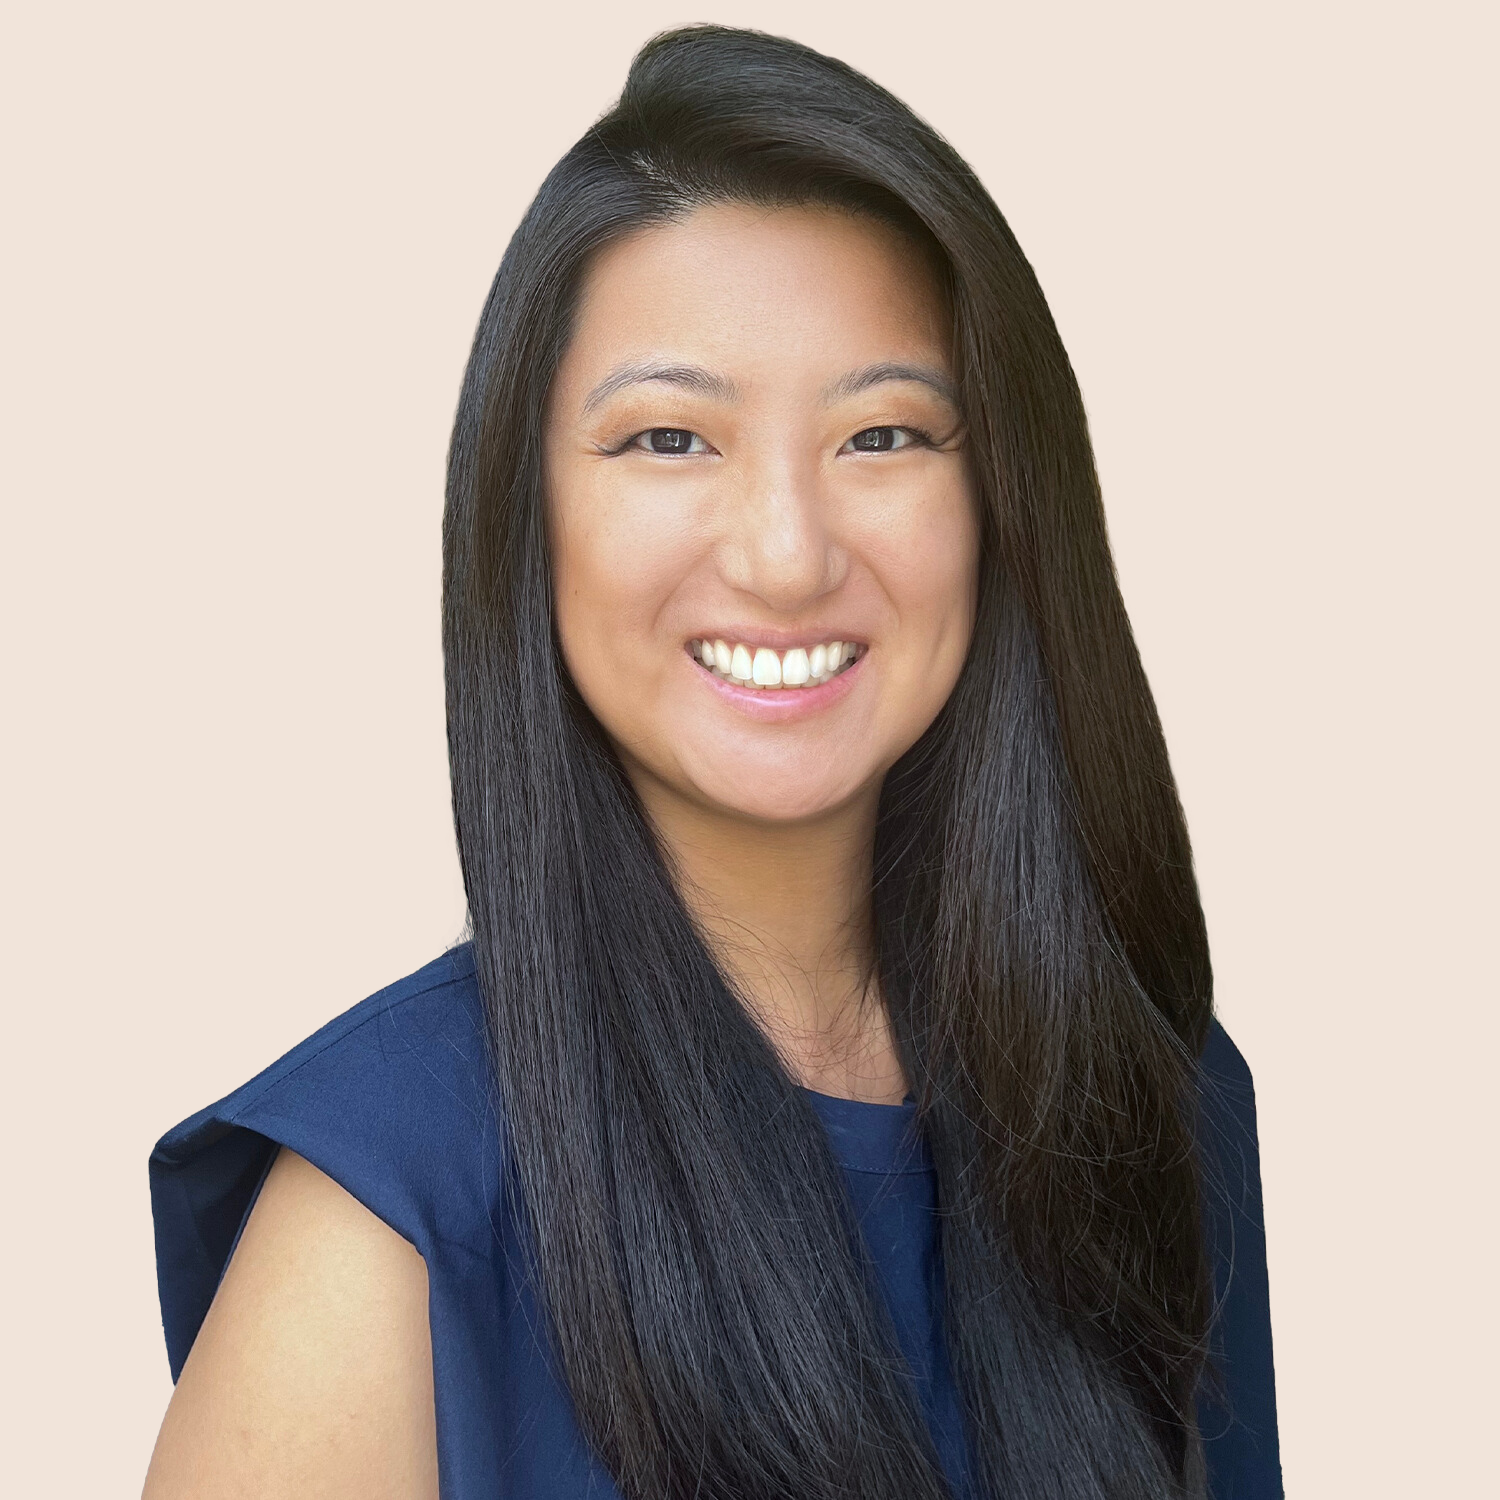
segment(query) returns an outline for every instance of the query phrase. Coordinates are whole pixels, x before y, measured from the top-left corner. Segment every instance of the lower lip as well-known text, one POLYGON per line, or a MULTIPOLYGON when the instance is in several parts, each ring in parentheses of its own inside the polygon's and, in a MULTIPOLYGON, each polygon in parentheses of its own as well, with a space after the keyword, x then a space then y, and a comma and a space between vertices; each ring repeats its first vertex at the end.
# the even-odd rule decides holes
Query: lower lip
POLYGON ((780 688, 751 688, 738 685, 713 673, 691 656, 686 657, 688 665, 703 683, 734 709, 755 720, 771 723, 797 722, 824 711, 841 701, 852 690, 853 680, 860 671, 868 657, 868 650, 836 676, 814 687, 780 688))

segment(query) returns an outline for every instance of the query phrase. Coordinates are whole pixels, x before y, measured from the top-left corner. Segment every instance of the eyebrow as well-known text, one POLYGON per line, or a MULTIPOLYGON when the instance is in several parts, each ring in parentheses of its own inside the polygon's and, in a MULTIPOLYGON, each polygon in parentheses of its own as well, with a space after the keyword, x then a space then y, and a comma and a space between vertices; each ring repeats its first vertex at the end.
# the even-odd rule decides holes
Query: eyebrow
POLYGON ((959 405, 957 386, 943 371, 934 368, 898 362, 881 362, 866 366, 843 376, 826 388, 823 394, 825 403, 831 404, 885 382, 915 382, 928 386, 957 409, 959 405))
POLYGON ((700 366, 646 362, 637 362, 620 367, 605 376, 592 390, 583 403, 582 414, 586 416, 609 397, 625 387, 640 383, 662 383, 697 392, 722 401, 732 401, 738 398, 739 391, 732 381, 721 375, 700 366))
MULTIPOLYGON (((631 385, 645 383, 669 384, 727 402, 739 399, 740 392, 733 380, 699 365, 645 362, 626 364, 608 373, 590 392, 581 406, 585 417, 615 393, 631 385)), ((888 361, 871 364, 846 374, 823 389, 823 402, 829 405, 886 382, 912 382, 924 384, 957 409, 959 405, 956 385, 943 371, 927 366, 888 361)))

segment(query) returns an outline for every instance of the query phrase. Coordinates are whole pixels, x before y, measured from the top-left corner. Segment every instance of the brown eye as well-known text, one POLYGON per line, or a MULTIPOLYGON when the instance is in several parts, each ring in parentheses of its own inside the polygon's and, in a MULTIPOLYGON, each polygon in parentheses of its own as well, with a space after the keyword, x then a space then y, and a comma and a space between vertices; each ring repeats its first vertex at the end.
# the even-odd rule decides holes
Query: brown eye
POLYGON ((687 429, 654 428, 637 435, 632 443, 648 452, 664 456, 677 456, 706 451, 706 446, 700 436, 687 429))
POLYGON ((845 445, 845 451, 857 453, 881 453, 894 451, 910 446, 920 438, 910 429, 892 426, 871 427, 855 434, 845 445))

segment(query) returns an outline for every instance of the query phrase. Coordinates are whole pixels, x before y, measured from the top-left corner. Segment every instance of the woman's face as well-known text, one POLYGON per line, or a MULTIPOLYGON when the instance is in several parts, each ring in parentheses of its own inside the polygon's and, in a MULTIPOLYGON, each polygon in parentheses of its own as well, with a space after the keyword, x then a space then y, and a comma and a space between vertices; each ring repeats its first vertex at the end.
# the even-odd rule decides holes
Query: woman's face
POLYGON ((835 210, 713 205, 614 243, 593 264, 548 406, 546 475, 558 629, 569 672, 640 786, 747 818, 780 822, 818 817, 870 792, 929 724, 953 689, 971 639, 977 585, 978 522, 953 386, 948 313, 925 258, 895 229, 835 210))

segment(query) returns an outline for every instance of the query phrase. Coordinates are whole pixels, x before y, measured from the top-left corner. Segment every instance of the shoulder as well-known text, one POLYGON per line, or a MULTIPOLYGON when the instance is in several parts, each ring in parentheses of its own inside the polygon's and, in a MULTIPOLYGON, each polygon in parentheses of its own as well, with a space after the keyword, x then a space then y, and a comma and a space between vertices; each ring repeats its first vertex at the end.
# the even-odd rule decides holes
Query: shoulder
POLYGON ((232 1093, 170 1130, 157 1145, 156 1157, 169 1162, 196 1148, 205 1130, 216 1124, 244 1124, 293 1108, 300 1097, 315 1092, 328 1103, 330 1087, 341 1104, 366 1111, 378 1101, 384 1115, 407 1096, 404 1088, 396 1097, 381 1094, 382 1087, 394 1083, 440 1092, 452 1084, 461 1086, 456 1103, 472 1104, 468 1087, 485 1059, 484 1020, 470 945, 464 944, 343 1012, 232 1093))
POLYGON ((1213 1494, 1280 1496, 1281 1487, 1266 1229, 1264 1220, 1255 1092, 1250 1067, 1222 1026, 1214 1020, 1200 1061, 1198 1130, 1206 1240, 1213 1274, 1214 1316, 1211 1337, 1213 1378, 1200 1403, 1199 1424, 1205 1440, 1213 1494))
POLYGON ((437 1144, 449 1127, 495 1126, 483 1011, 469 945, 463 945, 347 1010, 227 1096, 165 1133, 152 1153, 154 1166, 179 1168, 236 1128, 260 1132, 300 1153, 337 1178, 339 1173, 317 1158, 345 1146, 393 1165, 404 1156, 437 1144))
POLYGON ((1251 1071, 1244 1057, 1216 1016, 1211 1020, 1200 1062, 1201 1070, 1217 1083, 1253 1091, 1251 1071))
POLYGON ((1197 1129, 1199 1159, 1207 1233, 1215 1256, 1222 1262, 1234 1256, 1233 1246, 1243 1246, 1249 1237, 1263 1240, 1262 1203, 1257 1113, 1253 1077, 1246 1060, 1219 1021, 1214 1018, 1199 1062, 1197 1129))
POLYGON ((1217 1018, 1213 1019, 1199 1064, 1198 1077, 1200 1155, 1211 1199, 1217 1193, 1239 1199, 1244 1205, 1252 1195, 1259 1215, 1259 1149, 1255 1087, 1249 1064, 1217 1018))
POLYGON ((504 1135, 491 1077, 484 1016, 470 948, 465 944, 354 1006, 239 1088, 164 1134, 151 1155, 150 1175, 162 1312, 174 1377, 185 1360, 279 1146, 296 1153, 426 1256, 437 1241, 467 1244, 492 1234, 504 1135))

